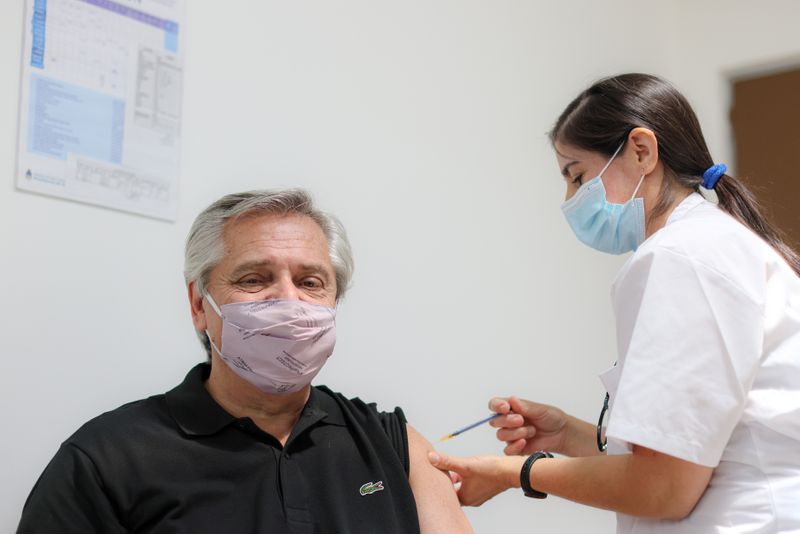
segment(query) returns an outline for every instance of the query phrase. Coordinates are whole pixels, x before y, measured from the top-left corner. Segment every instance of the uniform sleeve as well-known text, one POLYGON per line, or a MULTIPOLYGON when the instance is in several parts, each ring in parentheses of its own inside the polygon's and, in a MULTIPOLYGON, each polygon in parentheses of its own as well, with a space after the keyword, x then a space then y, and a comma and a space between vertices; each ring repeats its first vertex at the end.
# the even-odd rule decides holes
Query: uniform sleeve
POLYGON ((17 534, 86 534, 93 533, 114 534, 128 532, 117 519, 114 509, 103 489, 103 484, 91 459, 75 445, 68 442, 63 444, 37 481, 25 504, 17 534))
POLYGON ((659 451, 697 464, 716 467, 727 443, 744 410, 748 392, 758 369, 763 343, 763 306, 751 298, 729 277, 674 250, 664 248, 652 250, 633 264, 618 285, 615 297, 618 342, 622 367, 619 386, 613 398, 607 431, 608 436, 659 451))

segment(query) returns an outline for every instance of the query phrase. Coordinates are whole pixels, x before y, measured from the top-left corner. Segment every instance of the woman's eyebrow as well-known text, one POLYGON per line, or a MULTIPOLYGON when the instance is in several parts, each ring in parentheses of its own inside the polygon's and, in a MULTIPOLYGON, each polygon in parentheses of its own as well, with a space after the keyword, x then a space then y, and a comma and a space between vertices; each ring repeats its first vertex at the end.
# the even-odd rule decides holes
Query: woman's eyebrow
POLYGON ((561 172, 562 176, 567 177, 569 176, 568 172, 570 167, 575 164, 580 162, 576 160, 568 163, 562 168, 561 172))

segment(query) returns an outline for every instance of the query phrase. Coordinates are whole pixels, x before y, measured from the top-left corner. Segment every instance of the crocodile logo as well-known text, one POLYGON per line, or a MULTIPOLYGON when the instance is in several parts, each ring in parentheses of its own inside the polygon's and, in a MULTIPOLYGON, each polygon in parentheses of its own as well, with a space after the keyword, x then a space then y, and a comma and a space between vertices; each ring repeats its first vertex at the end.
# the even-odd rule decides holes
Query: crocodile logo
POLYGON ((384 491, 383 481, 379 481, 377 482, 368 482, 362 485, 359 490, 360 495, 363 496, 369 495, 379 491, 384 491))

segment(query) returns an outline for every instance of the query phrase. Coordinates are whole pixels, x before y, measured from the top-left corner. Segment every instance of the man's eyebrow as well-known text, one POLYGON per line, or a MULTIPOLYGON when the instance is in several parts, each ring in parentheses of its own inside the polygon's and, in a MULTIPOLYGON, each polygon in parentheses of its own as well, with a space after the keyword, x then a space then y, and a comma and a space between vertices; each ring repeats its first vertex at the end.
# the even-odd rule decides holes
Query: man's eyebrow
POLYGON ((308 264, 301 264, 299 269, 306 273, 310 273, 319 274, 323 276, 327 282, 329 271, 323 264, 313 263, 308 264))
POLYGON ((246 262, 235 267, 230 276, 235 276, 253 270, 258 270, 265 267, 269 267, 273 265, 273 262, 266 260, 259 260, 253 261, 246 262))

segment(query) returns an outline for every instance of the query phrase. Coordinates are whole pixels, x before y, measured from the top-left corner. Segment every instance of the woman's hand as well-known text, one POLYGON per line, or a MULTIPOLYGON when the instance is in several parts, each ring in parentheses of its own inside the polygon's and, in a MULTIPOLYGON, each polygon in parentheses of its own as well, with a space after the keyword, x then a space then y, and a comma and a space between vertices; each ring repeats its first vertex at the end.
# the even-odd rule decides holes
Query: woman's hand
POLYGON ((491 426, 498 428, 497 438, 507 443, 504 451, 506 455, 528 455, 540 450, 544 450, 566 454, 566 447, 569 417, 561 410, 555 407, 524 400, 513 396, 506 398, 492 398, 489 403, 489 409, 497 413, 504 414, 490 421, 491 426))
POLYGON ((428 454, 429 461, 436 467, 442 470, 451 472, 451 478, 455 484, 459 500, 463 506, 479 506, 496 495, 512 487, 520 487, 519 476, 525 457, 482 456, 470 457, 452 457, 433 451, 428 454))
POLYGON ((540 450, 544 450, 572 457, 601 455, 596 444, 596 426, 569 415, 554 406, 524 400, 513 396, 506 398, 494 398, 489 403, 490 410, 503 415, 492 420, 490 424, 498 429, 496 438, 507 443, 504 452, 508 455, 529 455, 540 450))

